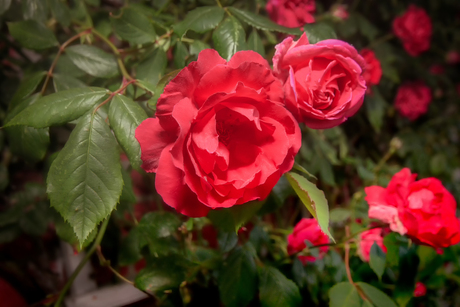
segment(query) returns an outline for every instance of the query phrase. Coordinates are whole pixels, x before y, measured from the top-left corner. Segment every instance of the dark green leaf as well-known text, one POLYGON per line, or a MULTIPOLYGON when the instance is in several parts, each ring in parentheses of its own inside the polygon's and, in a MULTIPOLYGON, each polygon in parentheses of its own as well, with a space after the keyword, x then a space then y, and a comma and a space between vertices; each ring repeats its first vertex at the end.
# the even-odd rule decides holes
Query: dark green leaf
POLYGON ((284 174, 304 205, 306 206, 309 211, 318 222, 320 226, 322 231, 326 234, 333 240, 334 240, 328 229, 329 225, 329 212, 327 200, 324 195, 324 192, 318 189, 314 184, 310 182, 305 178, 293 172, 284 174))
POLYGON ((147 117, 146 112, 136 103, 126 96, 120 95, 116 95, 112 100, 109 110, 109 120, 112 128, 119 143, 127 155, 131 164, 135 169, 139 169, 142 162, 140 158, 141 152, 139 143, 135 137, 135 130, 147 117))
POLYGON ((430 169, 431 173, 437 176, 441 175, 442 173, 448 169, 447 157, 442 153, 438 153, 430 158, 430 169))
POLYGON ((22 4, 23 16, 25 20, 34 20, 42 22, 44 22, 47 20, 48 10, 47 1, 41 0, 25 0, 21 1, 22 4))
POLYGON ((32 74, 22 80, 13 97, 11 101, 9 106, 9 110, 12 110, 14 108, 26 98, 34 92, 43 79, 46 74, 46 71, 40 71, 32 74))
POLYGON ((1 164, 0 167, 0 192, 2 191, 8 186, 9 182, 9 175, 8 168, 3 164, 1 164))
POLYGON ((6 12, 9 8, 11 4, 11 0, 4 0, 0 1, 0 15, 1 15, 6 12))
POLYGON ((248 39, 247 46, 248 50, 252 50, 258 53, 264 57, 265 56, 265 52, 263 43, 260 37, 257 32, 258 31, 254 29, 251 33, 248 39))
POLYGON ((371 247, 370 254, 370 258, 369 265, 379 278, 380 281, 385 270, 386 256, 385 252, 380 248, 375 241, 371 247))
POLYGON ((220 270, 218 282, 220 297, 226 307, 234 307, 245 306, 250 302, 257 292, 257 271, 254 259, 251 253, 244 248, 239 247, 232 252, 224 262, 220 270))
POLYGON ((288 34, 296 35, 300 35, 301 31, 296 28, 289 28, 279 25, 275 23, 269 19, 263 16, 246 11, 238 9, 234 7, 228 7, 227 9, 234 15, 238 18, 252 26, 258 29, 270 31, 275 31, 288 34))
POLYGON ((157 48, 154 53, 141 62, 139 64, 136 71, 136 78, 147 82, 154 86, 157 84, 164 72, 167 65, 167 58, 166 54, 161 48, 157 48))
POLYGON ((301 305, 301 297, 297 285, 291 280, 287 278, 276 268, 268 266, 265 266, 259 269, 259 292, 260 302, 262 307, 293 307, 301 305))
POLYGON ((379 32, 376 26, 366 18, 362 15, 358 14, 355 16, 357 17, 358 25, 360 32, 365 36, 366 36, 369 41, 374 41, 379 32))
POLYGON ((245 33, 244 29, 237 19, 232 16, 229 16, 215 29, 212 36, 215 48, 219 53, 222 57, 228 61, 236 52, 245 49, 245 33))
POLYGON ((141 14, 135 10, 131 9, 124 9, 119 16, 112 16, 111 20, 116 34, 120 36, 123 39, 135 44, 153 43, 156 38, 156 34, 153 26, 145 15, 141 14))
POLYGON ((178 34, 181 38, 188 30, 192 30, 198 33, 203 33, 210 30, 214 29, 218 25, 222 19, 225 11, 221 8, 217 6, 207 6, 203 7, 199 7, 189 12, 185 18, 185 19, 175 25, 174 26, 174 32, 178 34))
POLYGON ((164 88, 168 82, 172 80, 172 79, 182 70, 178 69, 167 74, 160 79, 157 84, 154 91, 154 96, 148 102, 148 106, 153 110, 155 110, 157 101, 163 92, 164 88))
POLYGON ((399 262, 399 245, 400 245, 397 239, 398 234, 396 233, 390 233, 384 237, 384 244, 387 249, 386 260, 389 265, 394 267, 398 266, 399 262))
POLYGON ((201 51, 205 49, 209 49, 210 47, 209 45, 199 40, 193 40, 195 41, 191 44, 190 45, 190 51, 189 51, 191 55, 198 55, 201 51))
POLYGON ((59 59, 56 65, 55 72, 60 75, 71 76, 76 78, 86 76, 86 73, 77 67, 70 59, 66 54, 62 54, 59 58, 59 59))
POLYGON ((49 95, 41 98, 33 104, 26 108, 12 119, 5 126, 24 125, 36 128, 42 128, 66 123, 80 117, 97 104, 103 97, 107 95, 107 90, 100 88, 75 88, 49 95))
POLYGON ((181 68, 185 67, 187 56, 188 58, 188 51, 186 47, 183 43, 179 41, 176 45, 174 51, 174 61, 176 68, 183 69, 181 68))
POLYGON ((366 296, 372 303, 375 307, 397 307, 397 305, 393 302, 389 296, 380 290, 366 283, 362 282, 357 282, 356 285, 363 291, 366 296))
POLYGON ((19 126, 11 127, 5 128, 6 133, 10 147, 12 153, 21 157, 33 163, 37 162, 43 159, 47 151, 48 146, 50 142, 49 133, 49 128, 41 129, 36 129, 31 127, 19 126))
POLYGON ((234 232, 232 231, 228 232, 224 231, 219 231, 218 236, 218 240, 219 246, 222 252, 224 253, 228 252, 235 247, 238 242, 238 235, 234 232))
POLYGON ((38 50, 50 48, 58 45, 58 42, 54 35, 52 31, 50 30, 43 24, 34 20, 25 20, 27 21, 13 22, 8 23, 8 28, 11 35, 14 38, 25 48, 38 50))
POLYGON ((237 232, 240 227, 245 223, 250 220, 262 206, 263 202, 259 201, 254 201, 243 204, 235 206, 228 208, 217 210, 211 210, 208 215, 208 217, 216 227, 228 232, 237 232))
MULTIPOLYGON (((57 216, 55 223, 56 234, 57 234, 59 238, 70 244, 80 250, 79 242, 72 227, 69 223, 65 222, 61 216, 57 216)), ((82 245, 81 248, 82 249, 90 245, 90 244, 95 238, 97 234, 97 228, 94 228, 82 245)))
POLYGON ((61 74, 53 74, 53 84, 56 92, 59 92, 75 88, 83 88, 88 86, 83 82, 69 75, 61 74))
POLYGON ((123 187, 122 193, 120 199, 120 203, 124 202, 129 204, 133 204, 136 203, 136 197, 134 193, 132 181, 129 172, 122 168, 122 176, 124 184, 123 187))
POLYGON ((118 67, 117 62, 114 56, 96 47, 88 45, 75 45, 70 47, 66 48, 66 53, 72 62, 80 69, 93 76, 103 78, 107 78, 115 76, 118 72, 118 67))
POLYGON ((52 164, 47 179, 47 190, 52 205, 73 228, 80 243, 84 242, 97 225, 112 212, 116 205, 122 192, 123 184, 120 162, 115 140, 108 126, 98 114, 89 113, 81 118, 69 138, 66 144, 52 164))
POLYGON ((139 237, 138 239, 139 233, 134 228, 126 237, 122 239, 121 244, 119 251, 119 258, 118 256, 119 265, 123 266, 126 265, 134 264, 138 261, 142 259, 142 255, 140 251, 139 244, 139 237))
POLYGON ((20 220, 19 225, 23 231, 27 234, 35 236, 42 236, 46 231, 48 227, 49 222, 50 222, 48 213, 49 207, 47 203, 42 202, 36 204, 30 211, 23 212, 20 220))
POLYGON ((334 223, 343 223, 347 221, 350 217, 351 216, 351 212, 349 209, 343 208, 335 208, 330 211, 330 221, 334 223))
POLYGON ((332 27, 325 23, 313 23, 309 24, 304 25, 304 33, 305 31, 307 37, 310 44, 314 44, 320 41, 328 39, 333 39, 337 38, 337 36, 333 28, 332 27))
POLYGON ((329 307, 345 307, 360 306, 360 298, 357 290, 351 283, 347 282, 342 282, 333 286, 329 291, 329 300, 330 298, 329 307))
POLYGON ((48 0, 50 5, 51 11, 55 19, 61 24, 66 27, 68 27, 69 26, 71 22, 71 18, 70 11, 65 1, 59 0, 48 0))
POLYGON ((399 275, 393 296, 400 307, 405 307, 409 302, 413 296, 413 294, 415 287, 415 280, 417 275, 419 262, 420 261, 416 252, 416 246, 412 246, 411 248, 400 247, 400 253, 401 255, 399 265, 399 275))
POLYGON ((366 95, 365 103, 367 116, 372 126, 377 133, 379 133, 381 129, 383 123, 383 119, 385 114, 386 103, 385 101, 376 87, 373 87, 371 94, 366 95))

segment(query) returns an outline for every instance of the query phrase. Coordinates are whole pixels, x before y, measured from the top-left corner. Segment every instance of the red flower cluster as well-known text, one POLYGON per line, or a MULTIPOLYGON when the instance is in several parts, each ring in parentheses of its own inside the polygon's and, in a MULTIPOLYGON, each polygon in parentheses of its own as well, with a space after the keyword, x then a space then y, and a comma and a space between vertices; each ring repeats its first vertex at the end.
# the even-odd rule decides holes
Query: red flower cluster
POLYGON ((431 90, 426 84, 421 81, 416 81, 414 82, 407 82, 400 86, 397 93, 395 100, 395 107, 399 112, 403 116, 407 118, 412 121, 416 119, 420 116, 426 113, 429 105, 432 99, 432 95, 431 90))
POLYGON ((312 23, 316 21, 313 15, 316 9, 315 0, 269 0, 266 6, 266 9, 268 13, 270 18, 275 22, 283 26, 291 28, 301 27, 308 23, 312 23))
POLYGON ((399 233, 403 235, 406 234, 417 243, 427 245, 436 248, 444 248, 460 242, 460 223, 456 216, 456 203, 454 198, 438 179, 434 178, 426 178, 415 182, 416 174, 412 174, 408 168, 405 168, 393 176, 387 188, 377 186, 373 186, 365 188, 367 202, 369 203, 369 217, 377 219, 389 224, 391 230, 399 233))
MULTIPOLYGON (((313 246, 318 245, 329 244, 329 239, 327 235, 323 233, 316 219, 312 218, 303 218, 294 228, 293 233, 288 236, 288 254, 292 255, 293 254, 301 251, 306 248, 305 241, 309 241, 313 246)), ((302 256, 298 256, 298 257, 304 265, 308 262, 312 262, 317 259, 313 256, 302 256)), ((329 246, 323 246, 319 248, 320 252, 319 257, 323 257, 327 252, 329 250, 329 246)))

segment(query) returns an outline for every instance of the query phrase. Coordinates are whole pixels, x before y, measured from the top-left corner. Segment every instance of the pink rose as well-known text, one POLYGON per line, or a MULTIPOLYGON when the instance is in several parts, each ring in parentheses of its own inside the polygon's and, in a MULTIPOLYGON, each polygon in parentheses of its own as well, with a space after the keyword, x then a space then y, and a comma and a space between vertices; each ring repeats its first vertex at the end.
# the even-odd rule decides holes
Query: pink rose
POLYGON ((387 188, 377 186, 365 187, 365 193, 367 194, 366 199, 369 204, 369 217, 377 219, 389 224, 391 230, 399 233, 408 235, 413 240, 418 243, 438 248, 444 248, 460 242, 460 225, 459 221, 456 217, 456 203, 454 197, 447 191, 439 180, 435 178, 426 178, 415 182, 416 174, 412 174, 408 168, 404 168, 393 176, 387 188))
POLYGON ((355 114, 362 104, 366 88, 365 82, 362 75, 362 71, 366 64, 355 48, 347 43, 336 39, 323 40, 315 44, 309 44, 307 37, 304 33, 297 42, 289 37, 275 47, 276 51, 273 60, 275 75, 284 83, 286 106, 300 122, 304 122, 309 128, 320 129, 332 128, 344 122, 349 117, 355 114))
POLYGON ((383 228, 375 228, 364 232, 360 234, 359 238, 358 253, 364 262, 369 262, 370 258, 370 253, 372 246, 375 242, 385 253, 387 250, 383 243, 383 228))
POLYGON ((396 95, 395 102, 395 107, 399 112, 402 116, 406 117, 410 120, 413 121, 428 111, 428 107, 431 102, 432 98, 431 90, 424 82, 420 81, 416 81, 412 82, 407 82, 400 86, 396 95))
POLYGON ((282 104, 282 88, 280 82, 274 77, 266 60, 253 51, 241 51, 236 53, 229 62, 221 58, 215 50, 207 49, 200 53, 197 61, 189 64, 167 85, 157 104, 156 117, 145 120, 136 130, 136 137, 141 147, 142 168, 146 171, 156 173, 155 184, 156 190, 167 204, 183 214, 193 217, 205 216, 210 209, 226 208, 252 201, 266 198, 283 173, 291 169, 295 156, 301 145, 301 136, 299 127, 295 120, 282 104))
POLYGON ((331 10, 333 16, 339 18, 337 19, 345 20, 349 18, 349 14, 347 10, 347 6, 343 5, 334 5, 331 10))
POLYGON ((315 0, 269 0, 266 6, 267 11, 271 20, 272 20, 276 23, 286 27, 293 28, 301 27, 308 23, 313 23, 315 20, 312 14, 315 12, 315 0))
MULTIPOLYGON (((291 255, 295 253, 300 252, 306 248, 305 240, 310 242, 313 246, 318 245, 329 244, 329 239, 327 235, 323 233, 316 219, 312 218, 303 218, 294 228, 293 233, 288 236, 288 254, 291 255)), ((317 259, 313 256, 309 255, 310 256, 298 256, 299 260, 305 265, 307 262, 313 262, 317 259)), ((319 247, 320 252, 319 257, 323 257, 327 252, 329 250, 329 246, 319 247)))

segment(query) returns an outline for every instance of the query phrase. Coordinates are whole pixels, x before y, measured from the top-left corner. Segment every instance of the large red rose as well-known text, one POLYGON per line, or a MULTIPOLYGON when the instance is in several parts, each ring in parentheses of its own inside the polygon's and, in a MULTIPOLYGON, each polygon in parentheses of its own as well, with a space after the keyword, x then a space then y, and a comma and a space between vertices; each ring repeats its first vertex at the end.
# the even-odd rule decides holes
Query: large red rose
POLYGON ((300 122, 304 122, 309 128, 320 129, 332 128, 344 122, 349 117, 355 114, 362 104, 366 88, 365 82, 362 75, 362 71, 366 64, 355 48, 347 43, 336 39, 323 40, 315 44, 310 44, 307 37, 304 33, 299 40, 294 42, 290 36, 275 47, 276 52, 273 58, 274 71, 278 78, 283 82, 285 91, 285 102, 287 107, 300 122))
POLYGON ((194 217, 205 216, 210 209, 225 208, 255 200, 266 198, 282 174, 290 170, 294 162, 294 157, 301 145, 301 137, 300 130, 295 120, 282 104, 282 87, 278 80, 274 77, 266 60, 253 51, 238 51, 229 62, 221 58, 215 50, 208 49, 201 52, 196 62, 192 62, 177 75, 166 87, 157 104, 156 117, 145 120, 136 130, 136 137, 140 144, 143 170, 156 173, 155 184, 156 189, 166 203, 182 214, 194 217))
POLYGON ((270 18, 275 22, 283 26, 292 28, 301 27, 308 23, 313 23, 315 20, 312 14, 315 12, 315 0, 269 0, 266 6, 266 9, 268 13, 270 18))
POLYGON ((400 86, 397 93, 395 100, 395 107, 399 112, 403 116, 407 118, 412 121, 416 119, 420 116, 426 113, 429 105, 432 99, 432 95, 431 90, 424 82, 420 81, 415 81, 413 82, 407 82, 400 86))
POLYGON ((363 261, 369 262, 370 258, 370 253, 372 246, 375 242, 384 252, 388 252, 383 242, 383 228, 375 228, 367 231, 362 232, 359 237, 358 246, 358 253, 363 261))
POLYGON ((416 56, 429 49, 432 33, 432 22, 425 10, 414 5, 410 5, 407 11, 401 16, 396 18, 393 22, 393 31, 396 36, 400 38, 406 51, 412 56, 416 56))
MULTIPOLYGON (((323 233, 316 219, 312 218, 303 218, 294 228, 293 233, 288 236, 288 254, 293 254, 301 251, 306 248, 305 240, 309 241, 313 246, 318 245, 329 244, 329 237, 323 233)), ((303 264, 317 260, 314 256, 303 256, 301 255, 297 257, 302 261, 303 264)), ((329 246, 323 246, 319 248, 320 252, 319 256, 322 257, 329 250, 329 246)))
POLYGON ((456 203, 454 197, 447 191, 439 180, 435 178, 426 178, 415 182, 416 174, 412 174, 408 168, 405 168, 393 176, 387 188, 377 186, 373 186, 365 188, 367 202, 369 203, 369 217, 377 219, 390 224, 391 230, 407 235, 418 243, 427 245, 437 248, 443 248, 460 242, 460 225, 459 221, 456 217, 456 203))
POLYGON ((382 70, 380 62, 376 57, 374 52, 369 49, 361 49, 360 54, 363 58, 366 64, 363 73, 363 77, 365 81, 369 92, 370 86, 374 85, 378 85, 382 76, 382 70))

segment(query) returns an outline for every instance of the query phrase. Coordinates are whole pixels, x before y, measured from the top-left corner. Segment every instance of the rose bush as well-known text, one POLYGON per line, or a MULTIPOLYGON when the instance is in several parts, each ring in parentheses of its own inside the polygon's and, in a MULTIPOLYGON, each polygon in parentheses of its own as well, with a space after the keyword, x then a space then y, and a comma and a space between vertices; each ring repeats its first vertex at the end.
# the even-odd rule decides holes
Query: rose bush
MULTIPOLYGON (((316 219, 312 218, 303 218, 298 222, 294 228, 293 233, 288 236, 288 245, 287 249, 289 254, 300 252, 306 248, 305 241, 309 241, 313 246, 318 245, 328 244, 329 240, 328 236, 322 232, 318 223, 316 219)), ((298 258, 304 265, 308 262, 312 262, 316 260, 315 256, 309 255, 307 256, 299 255, 298 258)), ((319 247, 320 252, 319 257, 323 257, 327 252, 330 248, 327 246, 319 247)))
POLYGON ((375 242, 384 252, 388 252, 383 242, 383 228, 375 228, 367 231, 362 232, 359 237, 358 242, 358 253, 363 261, 369 262, 370 258, 370 253, 372 246, 375 242))
POLYGON ((156 173, 155 186, 157 191, 166 203, 182 214, 195 217, 205 216, 210 209, 225 208, 245 203, 249 201, 266 198, 282 174, 290 170, 301 142, 300 131, 294 118, 282 105, 282 86, 273 75, 266 61, 257 53, 250 51, 237 52, 228 63, 213 50, 205 50, 200 53, 196 62, 192 62, 177 75, 166 87, 157 104, 156 117, 145 120, 136 130, 136 137, 141 147, 144 171, 156 173))
POLYGON ((457 206, 454 198, 438 179, 434 178, 427 178, 415 181, 416 174, 412 174, 408 168, 404 168, 393 176, 387 188, 376 186, 365 187, 366 199, 369 204, 369 209, 368 213, 370 218, 378 219, 390 225, 391 230, 410 237, 418 243, 431 246, 435 248, 444 248, 456 244, 460 241, 460 224, 455 214, 457 206))
POLYGON ((308 23, 312 23, 316 21, 313 15, 316 9, 316 5, 315 0, 269 0, 266 5, 266 9, 270 18, 275 22, 283 26, 290 27, 290 28, 301 27, 308 23))
POLYGON ((410 55, 417 56, 430 48, 432 32, 432 23, 430 18, 424 9, 411 4, 405 13, 401 16, 396 18, 393 22, 393 32, 402 42, 405 49, 410 55))
POLYGON ((314 44, 309 44, 308 37, 304 34, 296 41, 289 37, 275 47, 276 52, 273 58, 273 63, 275 74, 284 84, 286 106, 293 114, 299 122, 304 122, 309 128, 320 129, 332 128, 344 122, 349 117, 355 114, 362 104, 366 88, 362 72, 366 64, 364 60, 358 53, 354 47, 343 41, 332 39, 324 40, 314 44))
POLYGON ((431 89, 422 81, 410 81, 401 85, 398 89, 395 99, 395 107, 401 115, 408 118, 409 120, 414 121, 419 117, 427 112, 429 104, 431 103, 432 97, 431 89))

